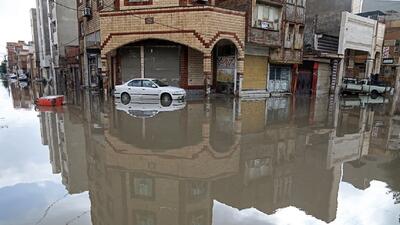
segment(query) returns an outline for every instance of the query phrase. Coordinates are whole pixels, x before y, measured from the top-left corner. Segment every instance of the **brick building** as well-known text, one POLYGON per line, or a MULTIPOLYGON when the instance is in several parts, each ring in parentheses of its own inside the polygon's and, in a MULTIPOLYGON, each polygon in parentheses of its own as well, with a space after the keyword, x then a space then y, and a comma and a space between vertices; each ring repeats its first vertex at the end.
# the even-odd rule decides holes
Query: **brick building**
POLYGON ((10 73, 16 73, 17 71, 17 66, 18 62, 17 57, 17 48, 19 48, 19 43, 13 42, 7 42, 6 46, 7 50, 7 72, 10 73))
POLYGON ((8 64, 7 69, 8 73, 13 73, 17 74, 26 73, 28 72, 28 58, 29 52, 32 46, 31 45, 32 43, 27 44, 23 41, 19 41, 17 42, 7 42, 7 46, 8 64))
MULTIPOLYGON (((101 60, 100 37, 100 19, 99 14, 102 9, 104 4, 103 1, 93 0, 94 1, 86 0, 78 0, 77 4, 78 8, 79 41, 80 64, 81 66, 81 84, 88 87, 97 87, 102 85, 103 78, 101 70, 101 60)), ((107 3, 108 4, 106 8, 109 9, 112 1, 108 0, 107 3)), ((104 75, 105 83, 107 79, 104 75)))
POLYGON ((389 14, 385 16, 386 22, 385 20, 386 27, 385 38, 383 50, 383 58, 382 65, 383 63, 381 74, 384 80, 394 86, 398 87, 400 78, 400 16, 399 12, 394 14, 389 14))
POLYGON ((80 30, 80 40, 81 66, 86 86, 104 86, 105 90, 112 90, 114 86, 137 77, 148 77, 157 78, 195 92, 214 92, 241 95, 253 94, 267 95, 271 92, 291 92, 292 74, 296 72, 295 65, 302 62, 303 36, 305 1, 283 0, 251 0, 239 1, 223 0, 201 1, 178 0, 158 1, 104 0, 90 1, 78 0, 78 18, 80 30))
POLYGON ((39 30, 37 25, 38 23, 38 19, 37 12, 36 8, 32 8, 31 10, 30 8, 30 18, 32 34, 32 42, 33 40, 32 47, 32 54, 30 54, 29 59, 31 65, 28 67, 30 67, 30 71, 32 78, 40 78, 40 49, 39 30))

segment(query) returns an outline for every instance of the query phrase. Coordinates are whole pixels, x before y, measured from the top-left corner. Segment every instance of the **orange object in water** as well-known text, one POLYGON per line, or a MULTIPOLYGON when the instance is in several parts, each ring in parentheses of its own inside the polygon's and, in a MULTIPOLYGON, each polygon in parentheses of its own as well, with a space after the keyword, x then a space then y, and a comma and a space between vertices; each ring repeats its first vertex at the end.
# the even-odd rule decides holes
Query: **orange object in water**
POLYGON ((35 103, 38 106, 52 106, 50 107, 58 106, 62 106, 64 101, 64 96, 60 95, 58 96, 49 96, 38 98, 35 103))

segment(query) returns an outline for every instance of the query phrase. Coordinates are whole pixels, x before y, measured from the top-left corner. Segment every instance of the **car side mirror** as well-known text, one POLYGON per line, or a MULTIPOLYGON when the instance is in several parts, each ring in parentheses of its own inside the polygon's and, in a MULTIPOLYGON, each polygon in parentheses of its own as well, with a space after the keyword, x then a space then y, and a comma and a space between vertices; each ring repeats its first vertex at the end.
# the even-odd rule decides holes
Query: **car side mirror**
POLYGON ((152 88, 156 88, 158 87, 154 84, 153 83, 152 88))

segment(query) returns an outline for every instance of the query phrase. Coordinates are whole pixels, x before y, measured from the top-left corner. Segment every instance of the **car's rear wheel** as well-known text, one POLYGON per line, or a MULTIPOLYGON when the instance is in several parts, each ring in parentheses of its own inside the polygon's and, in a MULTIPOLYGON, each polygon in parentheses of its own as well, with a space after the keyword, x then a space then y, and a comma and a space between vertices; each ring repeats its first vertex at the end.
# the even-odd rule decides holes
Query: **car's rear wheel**
POLYGON ((131 99, 130 95, 127 93, 122 93, 121 96, 121 100, 122 104, 126 105, 130 103, 131 99))
POLYGON ((163 95, 162 93, 160 100, 161 100, 161 104, 164 106, 168 106, 171 105, 172 101, 172 96, 170 94, 166 93, 164 93, 163 95))

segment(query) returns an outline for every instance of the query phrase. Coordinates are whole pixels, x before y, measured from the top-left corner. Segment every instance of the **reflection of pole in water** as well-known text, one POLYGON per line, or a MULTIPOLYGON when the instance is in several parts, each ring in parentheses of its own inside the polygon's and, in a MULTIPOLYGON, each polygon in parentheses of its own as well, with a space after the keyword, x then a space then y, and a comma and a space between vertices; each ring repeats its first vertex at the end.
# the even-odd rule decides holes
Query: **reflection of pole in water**
POLYGON ((144 140, 146 136, 146 122, 145 124, 146 120, 145 118, 142 118, 142 139, 144 140))

